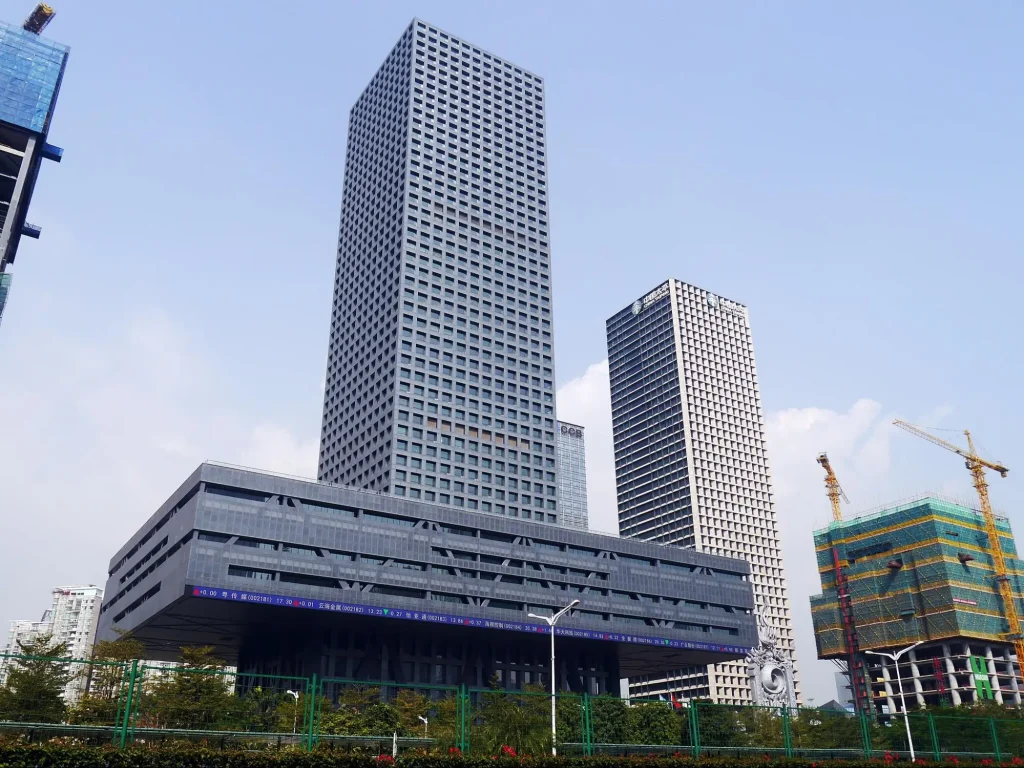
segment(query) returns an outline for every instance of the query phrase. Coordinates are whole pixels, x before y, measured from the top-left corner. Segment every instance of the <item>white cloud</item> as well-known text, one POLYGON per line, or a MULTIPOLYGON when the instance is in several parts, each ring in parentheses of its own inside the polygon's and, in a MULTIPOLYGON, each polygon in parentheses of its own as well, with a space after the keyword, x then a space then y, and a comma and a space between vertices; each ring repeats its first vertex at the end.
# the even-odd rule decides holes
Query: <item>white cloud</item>
MULTIPOLYGON (((890 466, 890 442, 895 430, 879 402, 862 398, 844 412, 812 407, 788 409, 766 414, 766 430, 772 469, 776 511, 779 522, 797 641, 797 653, 804 699, 813 698, 819 704, 835 697, 834 665, 816 660, 808 597, 820 591, 811 530, 826 525, 832 516, 823 483, 823 472, 814 459, 821 450, 827 451, 843 485, 854 498, 858 510, 898 498, 890 466)), ((608 364, 607 360, 590 366, 582 376, 566 383, 557 393, 559 417, 585 426, 587 446, 588 501, 592 528, 616 532, 617 521, 608 364)), ((930 414, 932 424, 949 412, 943 407, 930 414)))
POLYGON ((0 500, 4 530, 0 543, 0 627, 15 618, 36 618, 48 604, 50 588, 59 584, 90 582, 104 585, 106 564, 116 549, 204 459, 210 458, 303 476, 316 474, 318 434, 315 426, 298 436, 280 425, 265 423, 259 413, 240 412, 223 372, 201 353, 201 344, 161 312, 137 312, 111 330, 65 328, 45 339, 5 336, 4 366, 18 375, 1 377, 0 500))
POLYGON ((809 607, 809 596, 821 592, 812 538, 813 530, 827 525, 831 518, 831 506, 825 494, 824 473, 815 460, 819 452, 826 451, 844 488, 856 502, 853 508, 858 510, 893 499, 890 466, 890 442, 895 430, 879 402, 862 398, 844 412, 811 407, 773 412, 766 415, 768 450, 771 461, 776 513, 778 518, 795 632, 802 690, 805 702, 813 698, 819 705, 836 696, 833 664, 817 660, 809 607), (862 490, 871 488, 871 502, 862 496, 862 490))

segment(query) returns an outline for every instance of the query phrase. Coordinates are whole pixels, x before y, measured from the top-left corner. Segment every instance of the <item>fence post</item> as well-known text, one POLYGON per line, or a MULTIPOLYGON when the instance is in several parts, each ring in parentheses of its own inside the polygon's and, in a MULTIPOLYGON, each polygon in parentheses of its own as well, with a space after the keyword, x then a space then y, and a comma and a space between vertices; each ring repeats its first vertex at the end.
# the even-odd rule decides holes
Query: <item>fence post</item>
POLYGON ((135 685, 138 672, 139 659, 133 659, 131 665, 129 673, 128 690, 124 709, 124 713, 119 742, 119 748, 124 749, 126 745, 129 724, 133 710, 135 685))
POLYGON ((870 726, 866 712, 862 710, 857 714, 860 720, 864 753, 865 758, 871 759, 872 754, 872 748, 870 730, 870 726))
POLYGON ((588 692, 584 691, 582 695, 582 711, 583 729, 582 738, 584 746, 584 756, 592 756, 593 752, 593 739, 590 709, 590 697, 588 692))
POLYGON ((993 746, 993 750, 995 755, 995 759, 997 763, 1002 761, 1001 749, 999 744, 998 733, 995 719, 990 716, 989 720, 993 746))
POLYGON ((127 695, 126 686, 129 675, 129 665, 125 663, 121 664, 122 677, 119 688, 118 695, 118 704, 113 724, 114 728, 112 739, 112 746, 116 747, 119 746, 119 738, 123 716, 123 709, 127 695))
POLYGON ((782 706, 781 709, 783 732, 783 745, 786 757, 793 757, 792 739, 789 710, 787 706, 782 706))
POLYGON ((692 750, 693 757, 697 759, 700 755, 699 726, 699 709, 700 703, 696 701, 691 701, 691 708, 692 750))
POLYGON ((935 761, 941 761, 941 750, 933 715, 928 711, 927 716, 929 725, 929 729, 932 741, 933 749, 933 757, 935 761))
POLYGON ((317 726, 317 705, 319 700, 317 674, 314 672, 311 679, 307 683, 307 688, 310 692, 309 699, 305 708, 305 713, 308 718, 308 726, 306 730, 305 751, 312 752, 315 742, 315 737, 317 726))
POLYGON ((460 713, 460 749, 464 754, 468 755, 470 748, 470 695, 464 682, 460 687, 460 696, 461 702, 460 713))

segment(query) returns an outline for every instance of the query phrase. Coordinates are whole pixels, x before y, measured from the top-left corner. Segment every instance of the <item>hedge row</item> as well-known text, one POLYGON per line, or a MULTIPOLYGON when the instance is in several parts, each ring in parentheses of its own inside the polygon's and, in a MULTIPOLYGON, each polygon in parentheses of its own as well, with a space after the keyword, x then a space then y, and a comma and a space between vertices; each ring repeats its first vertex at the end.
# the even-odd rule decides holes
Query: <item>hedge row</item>
MULTIPOLYGON (((0 768, 390 768, 391 758, 347 753, 253 750, 218 751, 198 746, 178 746, 157 748, 135 747, 124 750, 101 747, 49 743, 45 744, 0 744, 0 768)), ((820 761, 796 759, 736 758, 641 757, 626 758, 601 756, 553 758, 549 756, 533 758, 448 756, 406 753, 400 756, 393 768, 496 768, 496 764, 511 767, 522 763, 534 768, 694 768, 825 768, 820 761)), ((888 757, 871 761, 863 760, 841 761, 842 768, 879 768, 894 762, 888 757)), ((992 766, 992 760, 975 763, 953 760, 945 764, 967 768, 971 766, 992 766)), ((1001 765, 1020 766, 1022 761, 1015 759, 1001 765)))

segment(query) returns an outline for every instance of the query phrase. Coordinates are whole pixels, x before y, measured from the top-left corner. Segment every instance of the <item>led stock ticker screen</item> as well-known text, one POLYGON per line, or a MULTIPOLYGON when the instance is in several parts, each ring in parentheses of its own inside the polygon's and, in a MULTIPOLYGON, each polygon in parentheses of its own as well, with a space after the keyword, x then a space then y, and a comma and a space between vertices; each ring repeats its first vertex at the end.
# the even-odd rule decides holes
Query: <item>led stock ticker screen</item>
MULTIPOLYGON (((428 623, 531 633, 550 634, 548 625, 465 616, 349 603, 252 592, 247 592, 200 586, 186 588, 193 597, 251 604, 303 609, 389 619, 419 621, 428 623)), ((703 651, 742 656, 749 651, 748 647, 612 632, 556 626, 554 633, 558 636, 678 649, 703 651)))

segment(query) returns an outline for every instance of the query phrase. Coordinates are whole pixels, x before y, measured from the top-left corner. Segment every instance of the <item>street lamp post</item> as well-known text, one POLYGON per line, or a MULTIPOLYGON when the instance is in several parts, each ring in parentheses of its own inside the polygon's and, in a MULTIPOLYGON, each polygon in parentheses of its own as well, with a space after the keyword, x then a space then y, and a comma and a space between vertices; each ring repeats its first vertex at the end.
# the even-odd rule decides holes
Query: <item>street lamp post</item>
POLYGON ((540 619, 548 623, 551 637, 551 723, 552 745, 552 756, 557 756, 556 739, 556 676, 555 653, 555 625, 560 618, 580 603, 580 599, 575 599, 567 606, 551 616, 541 616, 531 613, 527 614, 529 618, 540 619))
POLYGON ((905 654, 922 643, 924 641, 919 641, 894 653, 874 651, 865 651, 869 654, 888 658, 893 660, 900 694, 900 699, 903 712, 910 755, 912 762, 916 759, 909 722, 909 718, 905 700, 901 676, 898 665, 899 659, 905 654))
POLYGON ((428 719, 423 716, 418 716, 418 718, 424 725, 424 739, 427 739, 428 731, 428 719))
POLYGON ((293 726, 293 734, 295 734, 297 730, 297 712, 299 696, 298 692, 290 690, 286 690, 286 695, 291 695, 294 699, 293 726))

